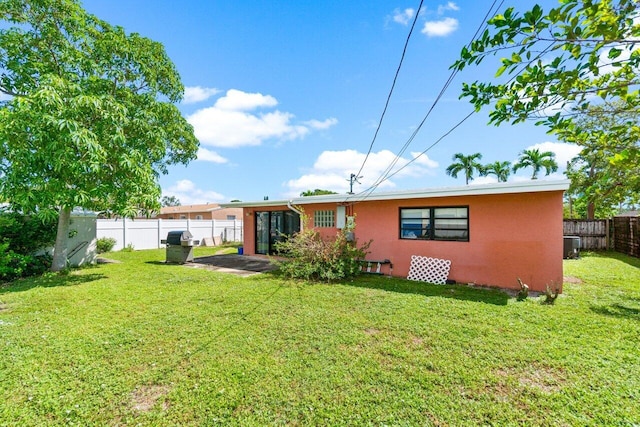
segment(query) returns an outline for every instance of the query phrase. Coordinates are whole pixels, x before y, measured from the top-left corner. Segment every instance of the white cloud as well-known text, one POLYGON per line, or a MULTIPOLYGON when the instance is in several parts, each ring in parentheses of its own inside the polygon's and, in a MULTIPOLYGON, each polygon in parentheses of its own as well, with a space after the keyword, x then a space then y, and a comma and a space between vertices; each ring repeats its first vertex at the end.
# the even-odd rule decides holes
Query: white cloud
POLYGON ((249 93, 234 89, 229 89, 225 96, 218 99, 215 104, 215 108, 231 111, 249 111, 264 107, 275 107, 278 103, 276 99, 269 95, 263 95, 260 93, 249 93))
POLYGON ((404 26, 408 25, 409 21, 413 18, 415 14, 415 10, 412 8, 408 8, 403 10, 395 9, 392 18, 393 21, 404 26))
POLYGON ((446 17, 441 20, 435 21, 427 21, 422 29, 422 33, 430 37, 442 37, 447 36, 457 30, 458 26, 458 20, 454 18, 446 17))
POLYGON ((448 4, 438 6, 437 13, 440 15, 448 11, 459 11, 460 8, 453 2, 450 1, 446 3, 448 4))
POLYGON ((491 184, 496 183, 499 181, 498 180, 495 176, 491 175, 489 176, 480 176, 474 177, 474 179, 468 183, 470 184, 468 185, 476 185, 491 184))
POLYGON ((547 141, 527 147, 527 149, 537 149, 541 152, 550 151, 556 154, 555 159, 561 171, 565 170, 567 162, 577 156, 582 149, 577 145, 568 143, 553 142, 547 141))
POLYGON ((330 118, 323 121, 315 120, 310 120, 302 123, 305 125, 311 128, 319 130, 324 130, 329 128, 337 124, 338 120, 335 118, 330 118))
POLYGON ((174 185, 163 191, 163 196, 173 196, 179 199, 182 205, 203 204, 213 202, 221 202, 225 200, 225 197, 221 194, 214 191, 198 189, 192 181, 185 179, 176 182, 174 185))
POLYGON ((273 96, 256 93, 248 93, 232 89, 216 101, 213 106, 201 109, 187 117, 188 122, 193 125, 195 134, 202 144, 217 147, 228 147, 257 146, 270 139, 285 140, 291 140, 303 138, 313 130, 325 130, 337 123, 337 119, 332 118, 321 121, 315 119, 298 124, 294 123, 295 115, 277 110, 268 112, 249 112, 256 109, 274 107, 279 103, 273 96))
MULTIPOLYGON (((309 172, 296 179, 284 183, 289 190, 286 196, 297 197, 301 192, 318 188, 334 191, 340 193, 347 193, 349 189, 349 178, 352 173, 356 173, 367 155, 354 150, 344 150, 342 151, 326 151, 320 154, 309 172)), ((378 153, 371 152, 361 173, 360 184, 354 185, 354 192, 363 191, 373 185, 395 158, 395 154, 388 150, 382 150, 378 153)), ((434 169, 438 167, 438 163, 423 155, 407 166, 411 159, 401 158, 397 163, 392 172, 406 166, 390 179, 383 182, 377 189, 389 189, 395 187, 394 179, 410 177, 420 177, 432 173, 434 169)), ((419 153, 412 153, 412 158, 416 157, 419 153)))
POLYGON ((209 88, 198 86, 193 87, 185 87, 184 95, 183 104, 188 104, 200 102, 204 101, 217 94, 221 91, 215 88, 209 88))
POLYGON ((412 158, 416 159, 415 163, 422 165, 428 168, 434 169, 438 167, 439 166, 438 162, 435 161, 431 159, 425 154, 420 153, 416 152, 411 152, 411 154, 412 158))
POLYGON ((215 152, 202 147, 199 147, 197 155, 197 161, 206 161, 214 163, 223 164, 229 161, 215 152))
POLYGON ((611 50, 610 48, 603 50, 599 56, 598 66, 598 70, 600 75, 612 73, 620 69, 620 66, 625 64, 631 57, 632 52, 638 50, 638 48, 632 48, 629 46, 620 46, 619 48, 621 51, 620 55, 614 59, 610 59, 608 56, 611 50), (614 66, 614 63, 619 64, 614 66))

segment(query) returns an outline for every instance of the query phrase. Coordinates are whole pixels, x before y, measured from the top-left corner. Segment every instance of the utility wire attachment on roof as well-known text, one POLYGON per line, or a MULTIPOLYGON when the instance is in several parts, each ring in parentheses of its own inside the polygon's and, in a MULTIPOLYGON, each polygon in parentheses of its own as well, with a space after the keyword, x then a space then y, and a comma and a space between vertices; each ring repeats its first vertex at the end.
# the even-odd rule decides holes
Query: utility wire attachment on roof
POLYGON ((351 173, 350 176, 351 177, 347 180, 350 182, 350 190, 348 194, 354 195, 353 189, 353 186, 354 182, 360 184, 359 179, 363 178, 363 176, 358 176, 355 174, 351 173))

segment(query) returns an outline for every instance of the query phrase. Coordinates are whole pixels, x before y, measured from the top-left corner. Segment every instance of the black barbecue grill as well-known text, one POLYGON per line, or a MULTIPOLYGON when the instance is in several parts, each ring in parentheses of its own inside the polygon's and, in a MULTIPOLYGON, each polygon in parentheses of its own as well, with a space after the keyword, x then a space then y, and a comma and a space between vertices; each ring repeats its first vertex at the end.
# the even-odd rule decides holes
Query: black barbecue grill
POLYGON ((193 239, 193 236, 189 230, 176 230, 174 231, 169 231, 166 239, 160 241, 161 243, 166 245, 166 263, 177 263, 182 264, 193 261, 193 249, 194 245, 198 245, 199 241, 193 239))

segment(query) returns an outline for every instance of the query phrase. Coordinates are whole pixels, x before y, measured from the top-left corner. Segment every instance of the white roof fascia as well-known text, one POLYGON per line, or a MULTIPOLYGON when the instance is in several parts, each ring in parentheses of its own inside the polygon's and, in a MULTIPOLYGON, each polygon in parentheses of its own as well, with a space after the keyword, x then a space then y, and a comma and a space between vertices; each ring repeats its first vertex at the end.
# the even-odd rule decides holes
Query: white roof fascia
POLYGON ((448 187, 376 193, 369 194, 365 193, 352 195, 346 194, 337 194, 300 197, 287 200, 269 200, 250 202, 239 202, 219 204, 223 207, 265 207, 286 205, 290 203, 294 205, 329 203, 349 203, 388 200, 401 200, 412 199, 469 196, 525 193, 555 191, 565 191, 569 188, 570 180, 531 180, 527 181, 473 185, 461 187, 448 187))

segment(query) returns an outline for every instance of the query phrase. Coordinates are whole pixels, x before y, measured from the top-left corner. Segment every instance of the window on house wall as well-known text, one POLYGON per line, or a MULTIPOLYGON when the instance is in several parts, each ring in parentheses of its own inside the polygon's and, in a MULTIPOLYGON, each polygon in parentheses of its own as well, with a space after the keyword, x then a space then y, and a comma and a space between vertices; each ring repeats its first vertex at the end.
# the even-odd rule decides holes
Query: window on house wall
POLYGON ((187 219, 187 216, 185 215, 180 215, 180 219, 187 219))
POLYGON ((406 239, 440 240, 447 241, 469 241, 469 210, 467 205, 463 207, 434 207, 400 208, 400 239, 406 239))
POLYGON ((314 227, 335 227, 335 212, 332 210, 323 210, 319 211, 314 211, 314 227))
POLYGON ((227 215, 227 220, 236 220, 236 215, 227 215))
POLYGON ((201 215, 196 215, 195 218, 197 220, 202 220, 203 218, 203 216, 201 215))

